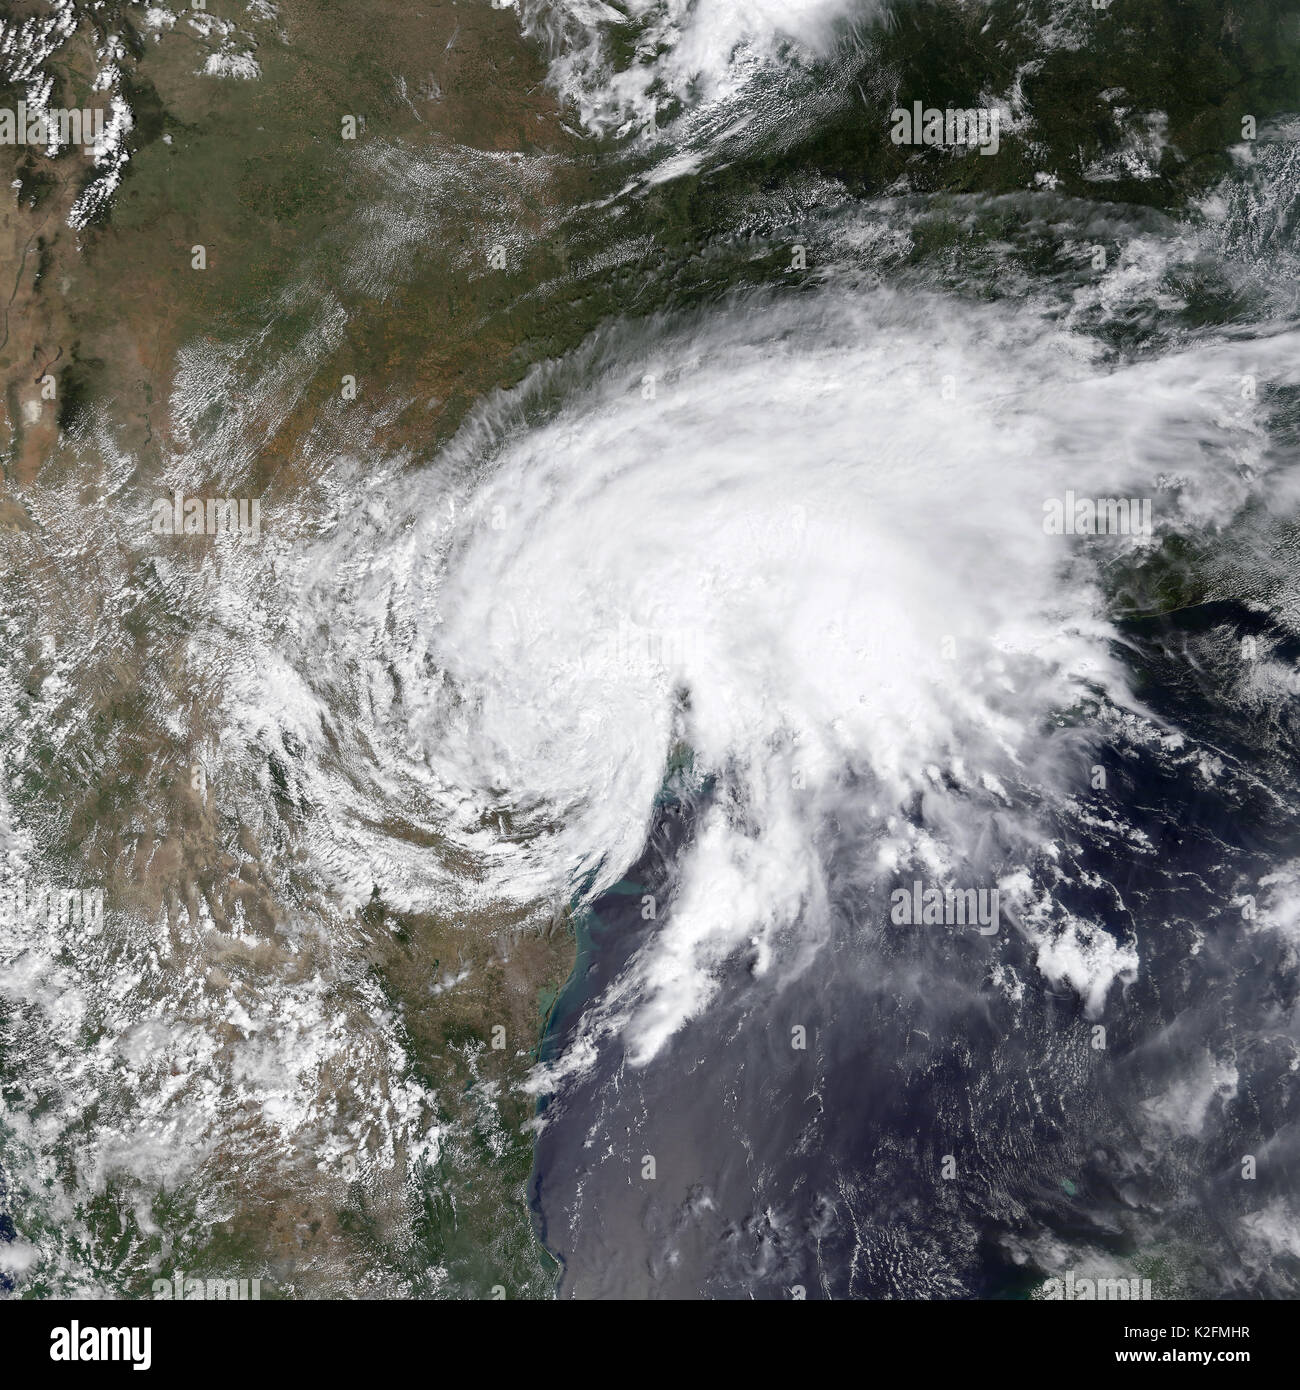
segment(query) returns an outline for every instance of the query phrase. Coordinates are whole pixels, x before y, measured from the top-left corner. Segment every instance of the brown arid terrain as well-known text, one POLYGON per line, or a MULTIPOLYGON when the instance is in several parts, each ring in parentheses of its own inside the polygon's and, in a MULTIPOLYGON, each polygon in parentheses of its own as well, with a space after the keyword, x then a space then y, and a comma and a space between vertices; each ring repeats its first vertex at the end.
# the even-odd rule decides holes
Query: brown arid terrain
POLYGON ((1300 658, 1296 449, 1300 431, 1300 23, 1295 0, 429 0, 0 0, 0 467, 0 1298, 147 1297, 176 1278, 261 1280, 261 1298, 1055 1300, 1068 1276, 1208 1298, 1292 1297, 1300 1285, 1295 1187, 1300 658), (92 146, 4 143, 11 113, 76 109, 106 114, 92 146))
MULTIPOLYGON (((74 1066, 31 1081, 62 1128, 47 1177, 65 1230, 44 1232, 50 1288, 60 1288, 61 1241, 99 1267, 104 1288, 140 1293, 160 1270, 264 1272, 268 1294, 435 1292, 449 1277, 460 1290, 541 1292, 547 1274, 523 1206, 531 1100, 516 1092, 573 952, 563 913, 482 909, 455 919, 390 911, 377 884, 366 910, 352 915, 288 888, 298 848, 241 820, 232 787, 196 776, 222 694, 219 668, 197 686, 186 653, 185 589, 212 575, 209 537, 155 539, 124 496, 169 496, 178 471, 191 494, 256 496, 268 530, 313 489, 322 454, 341 445, 419 462, 447 440, 482 393, 517 381, 553 326, 519 298, 564 263, 555 210, 583 194, 575 147, 514 15, 482 5, 341 3, 213 4, 202 11, 120 4, 97 8, 15 5, 3 23, 49 54, 8 74, 14 103, 46 77, 51 108, 120 96, 132 113, 120 183, 80 225, 74 209, 101 169, 85 149, 0 148, 0 166, 15 192, 2 217, 4 537, 0 584, 32 622, 16 648, 31 660, 13 715, 36 736, 8 773, 11 834, 26 826, 41 860, 103 886, 111 940, 126 921, 154 924, 131 1005, 101 1022, 100 1039, 166 1015, 167 1042, 147 1048, 142 1085, 175 1093, 153 1117, 159 1146, 197 1145, 184 1163, 89 1151, 91 1118, 130 1120, 140 1095, 108 1095, 74 1066), (288 1124, 267 1121, 265 1092, 232 1078, 249 1037, 226 1018, 231 1000, 273 1000, 276 990, 324 993, 348 1025, 296 1081, 304 1109, 288 1124), (362 1269, 383 1249, 388 1283, 352 1285, 348 1249, 362 1269), (42 702, 74 662, 76 691, 53 720, 42 702), (392 1125, 393 1078, 422 1097, 392 1125), (284 941, 285 914, 310 922, 306 941, 284 941), (185 369, 209 351, 222 371, 185 369), (353 1032, 385 1039, 352 1050, 353 1032), (69 496, 96 521, 74 520, 69 496), (76 23, 48 34, 66 11, 76 23), (358 387, 342 406, 344 376, 358 387)), ((90 991, 114 968, 101 951, 72 967, 90 991)))
MULTIPOLYGON (((273 18, 255 18, 231 4, 232 36, 203 35, 222 6, 146 25, 139 6, 115 7, 128 55, 119 62, 133 120, 123 185, 86 227, 68 227, 68 214, 95 170, 86 150, 70 148, 54 159, 20 145, 0 151, 17 202, 3 213, 8 332, 0 362, 5 372, 6 463, 20 479, 32 477, 84 400, 110 403, 131 448, 168 447, 166 410, 178 348, 193 337, 263 330, 270 304, 304 261, 328 276, 328 234, 386 195, 401 202, 404 178, 418 179, 420 156, 459 146, 485 160, 515 154, 553 174, 574 145, 542 81, 545 70, 509 12, 448 3, 409 7, 349 3, 277 7, 273 18), (261 77, 205 76, 204 60, 234 48, 255 57, 261 77), (367 145, 399 141, 410 168, 393 161, 367 182, 367 145), (58 378, 57 398, 35 417, 45 373, 58 378), (360 125, 354 144, 342 138, 342 121, 351 114, 360 125), (192 269, 192 246, 206 248, 206 271, 192 269)), ((424 245, 387 284, 343 290, 355 322, 338 360, 393 397, 439 395, 440 409, 423 413, 409 437, 427 447, 431 424, 445 435, 473 394, 510 377, 499 366, 520 345, 506 323, 488 336, 469 326, 512 300, 508 273, 490 290, 432 274, 460 253, 486 267, 491 247, 468 206, 448 245, 424 245)), ((542 239, 549 205, 572 199, 578 187, 568 176, 501 181, 499 210, 515 241, 542 239)), ((50 105, 85 106, 104 22, 102 12, 74 32, 41 67, 56 81, 50 105)), ((12 23, 39 16, 47 6, 18 6, 12 23)), ((283 421, 287 438, 306 428, 303 417, 283 421)))

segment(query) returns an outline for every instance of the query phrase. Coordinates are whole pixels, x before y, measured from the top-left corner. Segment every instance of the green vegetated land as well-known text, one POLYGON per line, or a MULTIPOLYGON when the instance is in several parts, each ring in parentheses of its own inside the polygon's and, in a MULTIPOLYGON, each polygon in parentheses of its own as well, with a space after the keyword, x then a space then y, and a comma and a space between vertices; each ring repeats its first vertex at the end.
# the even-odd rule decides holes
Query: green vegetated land
MULTIPOLYGON (((1146 0, 1097 11, 1087 45, 1040 52, 1033 37, 1048 8, 909 3, 863 35, 858 64, 843 69, 842 96, 815 127, 609 203, 648 154, 577 136, 544 83, 545 63, 510 12, 440 0, 413 10, 390 0, 282 0, 276 22, 256 28, 257 81, 202 76, 206 45, 181 22, 155 37, 126 6, 91 15, 52 65, 69 103, 84 96, 96 33, 115 26, 129 37, 124 83, 135 118, 126 176, 107 210, 80 233, 66 227, 67 210, 90 172, 75 152, 51 162, 24 150, 0 150, 0 165, 21 187, 4 216, 0 285, 10 297, 4 348, 6 476, 22 484, 66 466, 67 435, 87 410, 101 409, 144 480, 159 474, 173 443, 168 408, 180 352, 191 342, 246 343, 235 378, 253 399, 261 377, 287 359, 296 363, 302 392, 285 418, 270 423, 246 489, 275 499, 311 487, 313 463, 302 446, 347 374, 357 378, 359 418, 387 403, 381 447, 426 462, 488 391, 517 384, 532 364, 564 355, 611 317, 704 307, 748 285, 797 292, 822 278, 845 209, 890 198, 911 214, 909 242, 891 271, 902 285, 916 269, 967 294, 1015 292, 1008 265, 1065 295, 1091 273, 1078 248, 1081 223, 1104 246, 1178 213, 1228 171, 1246 113, 1261 125, 1297 104, 1295 16, 1280 6, 1146 0), (996 158, 893 145, 888 110, 914 100, 971 107, 1019 78, 1031 124, 1004 134, 996 158), (1158 178, 1087 176, 1128 138, 1120 111, 1162 113, 1158 178), (344 312, 338 344, 303 355, 322 297, 344 312), (59 378, 59 409, 32 422, 23 414, 38 367, 59 378), (373 243, 393 220, 413 220, 417 232, 374 269, 373 243), (790 269, 794 243, 807 247, 807 268, 790 269), (342 138, 347 115, 360 117, 356 140, 342 138)), ((401 917, 376 899, 362 916, 371 972, 400 1025, 418 1079, 437 1095, 446 1132, 435 1166, 414 1165, 402 1192, 375 1194, 358 1185, 328 1211, 292 1191, 241 1190, 229 1220, 206 1225, 191 1193, 159 1190, 148 1220, 111 1181, 82 1211, 95 1247, 85 1258, 127 1294, 148 1294, 148 1262, 162 1254, 194 1275, 267 1272, 266 1296, 339 1290, 378 1265, 394 1288, 420 1295, 546 1297, 555 1272, 536 1242, 526 1205, 532 1102, 517 1089, 573 961, 573 927, 561 914, 544 933, 498 917, 471 922, 401 917), (465 970, 466 985, 432 995, 430 983, 465 970), (347 1251, 341 1268, 322 1254, 331 1241, 347 1251), (505 1025, 509 1046, 492 1047, 494 1026, 505 1025)), ((146 855, 136 839, 109 871, 144 912, 175 891, 159 866, 187 864, 219 907, 226 891, 220 816, 196 814, 179 779, 151 784, 172 854, 146 855)), ((86 824, 125 845, 140 786, 163 753, 130 666, 103 695, 102 720, 137 730, 127 765, 89 778, 61 853, 73 863, 86 824)), ((1187 602, 1205 590, 1198 557, 1165 553, 1117 584, 1117 595, 1141 610, 1187 602)), ((1188 324, 1229 321, 1242 307, 1229 279, 1208 263, 1186 297, 1188 324)), ((160 593, 157 612, 132 615, 142 669, 176 628, 160 593)), ((1140 349, 1149 325, 1140 316, 1110 329, 1117 348, 1140 349)), ((210 13, 240 23, 244 6, 210 0, 210 13)), ((0 524, 28 525, 10 497, 0 524)))

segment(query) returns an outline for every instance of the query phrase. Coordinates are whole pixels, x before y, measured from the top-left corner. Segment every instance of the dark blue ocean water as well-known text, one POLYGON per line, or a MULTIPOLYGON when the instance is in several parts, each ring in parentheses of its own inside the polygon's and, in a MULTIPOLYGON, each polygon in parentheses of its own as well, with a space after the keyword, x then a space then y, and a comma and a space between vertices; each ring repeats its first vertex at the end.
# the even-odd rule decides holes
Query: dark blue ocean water
MULTIPOLYGON (((869 826, 828 827, 824 852, 836 890, 827 939, 810 970, 784 988, 754 977, 743 953, 728 963, 718 999, 645 1068, 629 1067, 617 1037, 604 1040, 597 1064, 552 1097, 537 1149, 532 1198, 543 1241, 561 1263, 560 1296, 697 1297, 1019 1298, 1049 1275, 1100 1257, 1157 1281, 1158 1291, 1216 1297, 1275 1295, 1294 1285, 1294 1260, 1260 1268, 1242 1238, 1241 1220, 1296 1188, 1295 983, 1281 936, 1249 928, 1235 897, 1300 847, 1294 814, 1294 710, 1267 728, 1228 706, 1200 645, 1212 635, 1260 633, 1264 620, 1234 605, 1207 605, 1127 626, 1134 680, 1169 726, 1213 742, 1229 769, 1210 781, 1190 762, 1115 741, 1096 754, 1109 774, 1091 809, 1143 831, 1157 852, 1135 855, 1109 832, 1085 838, 1077 818, 1058 828, 1071 885, 1056 888, 1066 906, 1138 948, 1141 970, 1090 1019, 1077 992, 1042 975, 1031 940, 1012 922, 991 939, 948 927, 893 927, 886 892, 862 898, 851 870, 869 826), (1202 1123, 1178 1134, 1153 1116, 1148 1104, 1215 1066, 1234 1069, 1237 1083, 1208 1099, 1202 1123), (1244 1154, 1259 1156, 1257 1177, 1242 1179, 1244 1154), (790 1046, 794 1026, 807 1029, 806 1051, 790 1046), (655 1157, 655 1178, 642 1177, 645 1156, 655 1157)), ((618 888, 595 901, 583 926, 579 963, 553 1015, 546 1055, 563 1054, 581 1020, 670 912, 677 852, 692 834, 699 803, 669 799, 659 809, 643 855, 618 888), (642 890, 669 904, 659 924, 641 921, 642 890)))

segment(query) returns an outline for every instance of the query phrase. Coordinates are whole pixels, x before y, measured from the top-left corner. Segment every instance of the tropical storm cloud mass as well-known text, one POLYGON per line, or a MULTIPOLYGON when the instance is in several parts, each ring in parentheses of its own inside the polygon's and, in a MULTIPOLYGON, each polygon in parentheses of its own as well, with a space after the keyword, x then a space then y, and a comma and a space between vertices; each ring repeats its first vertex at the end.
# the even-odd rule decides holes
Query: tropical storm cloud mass
POLYGON ((0 1300, 1291 1300, 1300 1280, 1300 7, 1271 0, 451 0, 139 4, 118 0, 16 0, 0 9, 0 165, 4 166, 0 584, 0 1300))

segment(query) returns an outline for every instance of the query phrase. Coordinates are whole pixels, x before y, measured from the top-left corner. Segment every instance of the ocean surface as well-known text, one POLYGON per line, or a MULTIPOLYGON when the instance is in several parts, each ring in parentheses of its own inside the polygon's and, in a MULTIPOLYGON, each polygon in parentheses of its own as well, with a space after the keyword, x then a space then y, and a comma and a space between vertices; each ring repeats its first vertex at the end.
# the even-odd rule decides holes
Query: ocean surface
MULTIPOLYGON (((544 1044, 532 1202, 541 1239, 561 1263, 560 1297, 1026 1298, 1063 1274, 1152 1278, 1158 1297, 1288 1297, 1296 1287, 1296 545, 1295 125, 1191 191, 1167 182, 1178 74, 1162 67, 1107 97, 1131 122, 1126 158, 1087 167, 1067 194, 1049 127, 1068 124, 1070 98, 1037 75, 1034 102, 1012 96, 1002 116, 1043 167, 1017 192, 971 152, 967 188, 843 177, 792 211, 789 242, 816 248, 795 293, 735 284, 711 305, 617 331, 555 426, 505 451, 505 476, 545 471, 543 629, 571 651, 613 587, 631 596, 636 622, 605 662, 600 693, 575 685, 574 710, 610 703, 620 717, 579 727, 537 755, 579 759, 583 844, 605 846, 578 896, 580 955, 544 1044), (1000 891, 997 932, 891 919, 892 890, 918 882, 1000 891), (1066 494, 1151 500, 1151 536, 1047 536, 1043 508, 1066 494)), ((880 94, 919 85, 919 68, 881 70, 890 43, 851 5, 806 5, 788 22, 765 7, 674 6, 674 48, 600 87, 590 110, 613 122, 658 90, 676 113, 651 179, 698 168, 701 187, 730 176, 710 133, 741 111, 758 124, 787 98, 798 115, 805 187, 883 138, 880 94), (862 80, 850 115, 809 97, 810 72, 834 87, 849 70, 862 80), (717 65, 681 82, 705 46, 717 65)), ((1059 81, 1092 71, 1081 6, 1042 11, 1059 81)), ((918 60, 940 106, 961 41, 918 60)), ((591 81, 591 53, 556 59, 565 82, 591 81)), ((897 38, 918 12, 893 6, 885 31, 897 38)), ((503 556, 493 592, 516 572, 503 556)))
POLYGON ((179 302, 145 385, 105 347, 43 458, 31 440, 0 541, 7 615, 0 621, 0 843, 10 879, 105 888, 105 931, 0 918, 0 1275, 24 1295, 140 1296, 167 1269, 259 1279, 285 1297, 1041 1299, 1065 1280, 1149 1279, 1156 1297, 1295 1298, 1300 1267, 1300 10, 1277 0, 1023 0, 475 0, 397 12, 365 34, 291 4, 209 24, 148 7, 118 52, 90 5, 60 0, 56 20, 6 31, 5 72, 36 84, 77 24, 134 120, 64 210, 50 277, 85 275, 97 324, 179 302), (260 536, 155 535, 149 517, 174 494, 260 499, 260 536), (181 188, 214 225, 206 280, 155 271, 181 188), (371 117, 351 141, 336 131, 343 100, 371 117), (934 139, 896 139, 919 105, 934 139))

